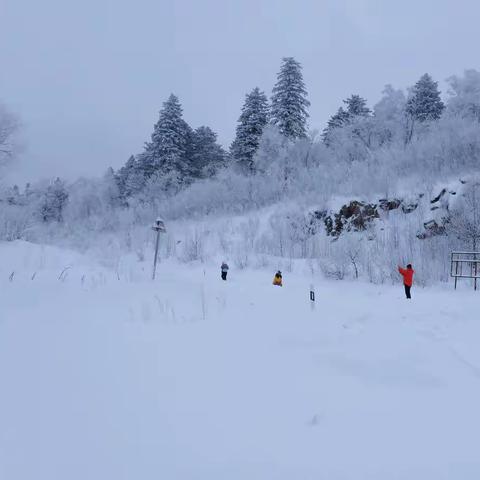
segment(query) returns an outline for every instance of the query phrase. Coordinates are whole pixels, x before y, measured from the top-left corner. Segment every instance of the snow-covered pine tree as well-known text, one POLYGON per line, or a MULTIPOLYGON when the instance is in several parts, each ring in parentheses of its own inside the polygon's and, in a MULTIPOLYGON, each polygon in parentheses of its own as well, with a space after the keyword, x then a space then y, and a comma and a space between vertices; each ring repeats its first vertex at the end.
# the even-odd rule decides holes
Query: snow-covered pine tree
POLYGON ((261 90, 257 87, 247 94, 236 129, 236 136, 230 148, 230 152, 232 157, 244 171, 250 172, 254 170, 253 158, 258 148, 263 131, 269 120, 269 109, 268 100, 264 92, 260 91, 261 90))
POLYGON ((124 166, 123 166, 116 172, 115 177, 116 182, 121 196, 125 198, 125 186, 128 175, 131 170, 132 172, 133 166, 135 163, 135 158, 132 154, 128 159, 124 166))
POLYGON ((203 178, 209 178, 215 175, 216 172, 226 164, 227 154, 217 142, 217 134, 207 126, 201 126, 193 131, 192 135, 189 155, 190 171, 191 176, 196 179, 203 178))
POLYGON ((410 90, 410 95, 406 107, 407 114, 414 120, 421 122, 436 120, 440 118, 444 109, 444 105, 441 99, 437 81, 436 83, 429 74, 424 74, 420 79, 410 90))
POLYGON ((109 167, 105 173, 102 180, 102 185, 104 189, 103 194, 103 202, 109 209, 113 209, 121 204, 121 197, 115 173, 112 167, 109 167))
POLYGON ((346 105, 346 109, 342 107, 329 119, 327 126, 322 133, 323 142, 328 146, 331 146, 334 134, 337 130, 351 124, 356 120, 360 119, 363 117, 367 118, 371 115, 371 111, 367 106, 367 100, 358 95, 354 94, 342 102, 346 105))
POLYGON ((191 129, 182 117, 182 108, 178 99, 173 93, 163 105, 158 122, 154 125, 154 130, 151 137, 151 141, 146 143, 144 152, 138 156, 139 167, 146 179, 155 174, 161 177, 172 175, 178 177, 179 181, 183 183, 184 177, 189 176, 188 167, 187 155, 191 133, 191 129))
POLYGON ((331 144, 332 139, 332 135, 335 130, 344 126, 349 123, 350 117, 348 112, 341 106, 336 113, 330 118, 327 124, 327 127, 323 130, 322 135, 323 142, 328 146, 331 144))
POLYGON ((308 116, 307 108, 311 105, 307 98, 307 92, 303 79, 300 63, 290 56, 283 59, 280 71, 277 76, 277 81, 272 93, 271 120, 273 124, 277 126, 282 134, 291 139, 305 138, 307 134, 307 120, 308 116))
POLYGON ((141 191, 145 183, 145 179, 144 170, 139 162, 134 155, 131 155, 125 165, 119 169, 115 176, 116 181, 121 198, 124 200, 141 191))
POLYGON ((367 106, 367 101, 363 98, 358 95, 354 94, 347 99, 343 101, 346 104, 349 117, 364 116, 369 116, 371 113, 370 109, 367 106))
POLYGON ((58 176, 55 181, 47 188, 40 210, 41 219, 45 222, 54 221, 61 222, 63 218, 62 214, 68 199, 68 193, 66 189, 65 184, 58 176))

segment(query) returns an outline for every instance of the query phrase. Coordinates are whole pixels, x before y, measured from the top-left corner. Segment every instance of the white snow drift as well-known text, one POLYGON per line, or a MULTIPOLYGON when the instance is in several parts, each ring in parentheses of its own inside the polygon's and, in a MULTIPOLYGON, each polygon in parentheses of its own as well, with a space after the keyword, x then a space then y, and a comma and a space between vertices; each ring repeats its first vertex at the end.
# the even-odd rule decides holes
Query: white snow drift
POLYGON ((133 280, 96 266, 88 259, 63 251, 18 243, 0 245, 0 478, 5 480, 294 479, 340 479, 477 480, 480 474, 479 439, 480 372, 478 295, 466 288, 455 292, 450 288, 415 289, 413 302, 407 302, 399 288, 313 279, 308 272, 285 273, 283 288, 271 286, 273 271, 231 269, 227 283, 221 282, 219 268, 161 263, 156 284, 148 280, 149 265, 133 280), (315 282, 317 301, 313 311, 308 300, 309 284, 315 282))

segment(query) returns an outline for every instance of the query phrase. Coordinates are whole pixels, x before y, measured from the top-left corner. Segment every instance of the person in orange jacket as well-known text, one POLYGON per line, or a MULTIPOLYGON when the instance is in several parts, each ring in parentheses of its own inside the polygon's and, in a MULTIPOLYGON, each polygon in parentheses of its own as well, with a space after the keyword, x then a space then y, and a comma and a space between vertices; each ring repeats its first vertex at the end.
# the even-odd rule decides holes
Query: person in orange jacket
POLYGON ((403 280, 405 291, 406 297, 407 299, 411 299, 411 288, 413 284, 413 276, 415 272, 413 269, 411 264, 408 264, 406 268, 407 269, 404 269, 399 266, 398 265, 398 270, 401 275, 403 276, 403 280))

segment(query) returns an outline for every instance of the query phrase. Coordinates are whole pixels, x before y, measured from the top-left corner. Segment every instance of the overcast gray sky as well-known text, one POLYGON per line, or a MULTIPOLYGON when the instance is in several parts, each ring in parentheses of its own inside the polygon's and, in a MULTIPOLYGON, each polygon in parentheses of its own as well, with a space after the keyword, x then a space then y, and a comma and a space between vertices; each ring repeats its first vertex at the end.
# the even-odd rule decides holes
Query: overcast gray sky
POLYGON ((320 129, 348 94, 358 93, 374 104, 386 83, 403 88, 415 82, 422 73, 429 72, 440 82, 452 74, 461 74, 465 68, 479 68, 478 32, 480 1, 474 0, 130 0, 0 0, 0 99, 22 116, 26 148, 16 177, 22 180, 54 175, 68 176, 101 174, 109 164, 116 168, 122 165, 131 153, 138 153, 149 136, 163 101, 174 91, 183 103, 185 119, 194 127, 205 124, 217 131, 224 146, 230 144, 245 93, 257 85, 270 94, 282 56, 295 56, 302 64, 311 103, 310 127, 320 129))

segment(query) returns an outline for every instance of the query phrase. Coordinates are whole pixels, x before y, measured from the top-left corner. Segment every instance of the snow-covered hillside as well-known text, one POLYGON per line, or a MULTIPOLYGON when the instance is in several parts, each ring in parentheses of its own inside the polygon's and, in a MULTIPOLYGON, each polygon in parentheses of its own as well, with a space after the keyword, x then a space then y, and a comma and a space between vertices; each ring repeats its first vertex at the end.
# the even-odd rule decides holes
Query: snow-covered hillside
POLYGON ((0 478, 5 480, 262 479, 339 479, 478 480, 480 473, 480 459, 478 455, 480 386, 478 296, 466 286, 455 292, 451 286, 414 290, 412 303, 405 301, 401 287, 376 286, 358 282, 324 281, 299 267, 284 276, 284 288, 271 286, 273 271, 231 268, 227 283, 221 282, 217 267, 161 262, 156 283, 150 282, 148 264, 130 266, 135 275, 125 276, 96 265, 91 259, 66 251, 19 242, 0 245, 0 380, 0 478), (311 282, 315 285, 317 301, 312 310, 308 297, 311 282))

